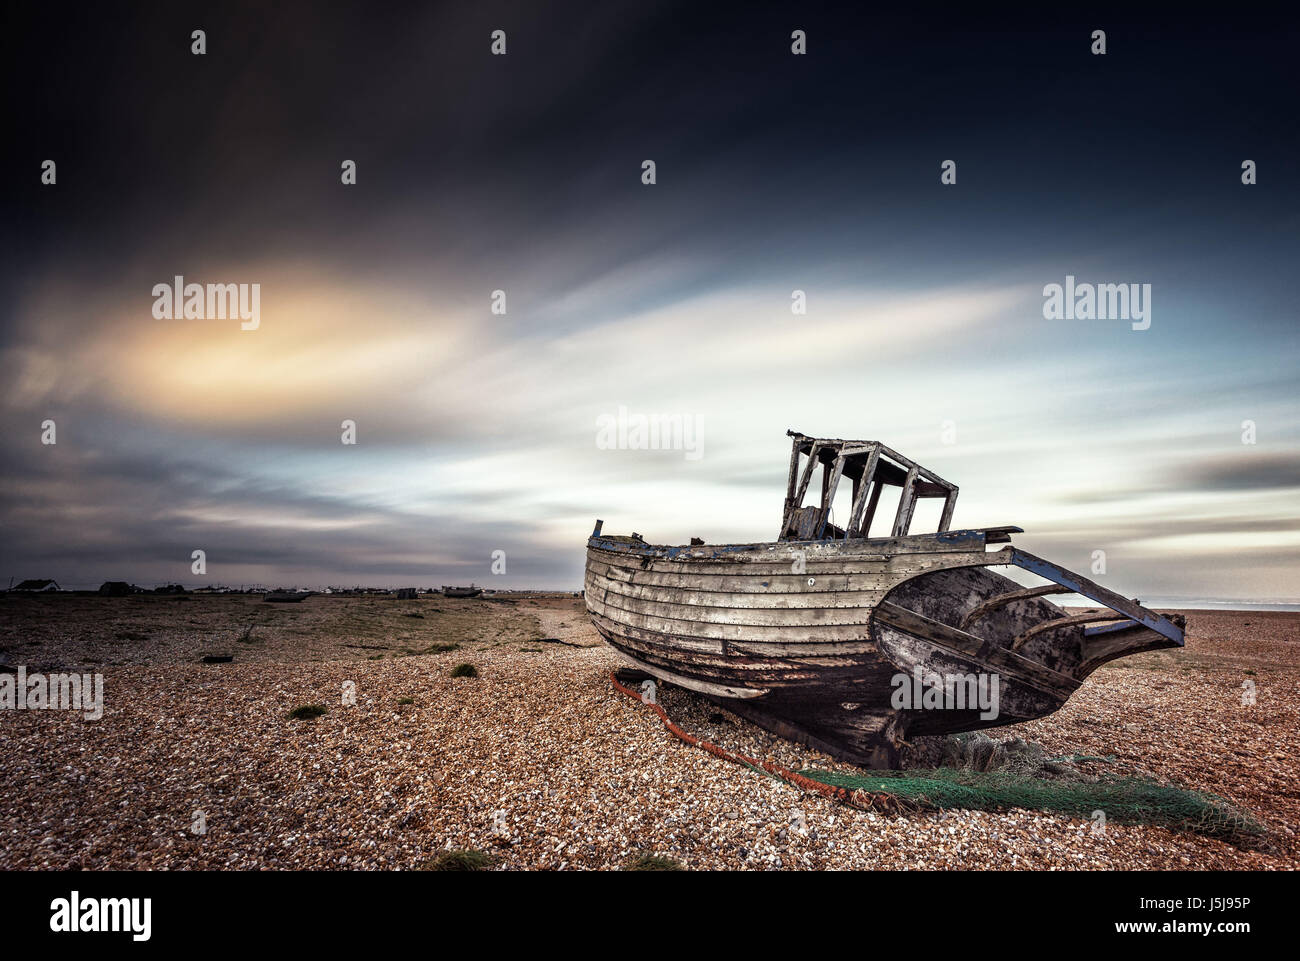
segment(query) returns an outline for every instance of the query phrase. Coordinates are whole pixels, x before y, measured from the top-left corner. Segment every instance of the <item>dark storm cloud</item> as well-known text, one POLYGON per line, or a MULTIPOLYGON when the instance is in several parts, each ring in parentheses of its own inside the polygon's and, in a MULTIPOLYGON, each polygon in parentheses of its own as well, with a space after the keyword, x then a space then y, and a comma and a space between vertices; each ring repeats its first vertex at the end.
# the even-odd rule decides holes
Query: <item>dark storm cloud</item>
POLYGON ((250 481, 245 475, 209 463, 76 452, 66 447, 57 458, 10 458, 0 495, 0 516, 5 517, 5 539, 0 548, 0 570, 59 568, 67 585, 95 586, 103 578, 200 583, 268 582, 283 579, 324 583, 323 571, 337 574, 337 582, 391 582, 392 578, 417 579, 424 585, 439 576, 487 579, 493 549, 507 551, 507 576, 495 579, 503 586, 520 586, 555 576, 556 566, 533 530, 508 522, 461 523, 453 514, 428 514, 322 496, 290 487, 250 481), (206 551, 209 573, 199 576, 190 570, 192 550, 206 551))
MULTIPOLYGON (((642 511, 674 531, 702 513, 727 531, 767 530, 771 517, 726 515, 784 491, 784 428, 930 443, 938 422, 956 416, 964 441, 950 451, 970 516, 1003 508, 1004 475, 1053 459, 1051 475, 1068 477, 1088 452, 1095 495, 1023 487, 1027 514, 1112 497, 1119 506, 1157 492, 1265 493, 1294 487, 1296 462, 1276 449, 1216 455, 1241 418, 1258 417, 1273 445, 1294 442, 1294 274, 1297 206, 1294 36, 1258 14, 1230 29, 1207 17, 1107 18, 1109 55, 1088 55, 1089 21, 1045 11, 1002 21, 985 11, 916 15, 800 5, 482 3, 392 8, 253 4, 75 9, 29 4, 13 16, 5 90, 12 143, 0 331, 3 564, 27 576, 187 580, 190 549, 209 548, 214 581, 482 577, 489 549, 508 549, 512 582, 577 586, 581 539, 595 510, 642 511), (1043 324, 1035 291, 1067 275, 1155 285, 1157 321, 1145 336, 1116 326, 1043 324), (152 320, 148 291, 178 273, 192 280, 262 282, 268 318, 254 341, 233 330, 152 320), (698 415, 706 425, 706 460, 596 449, 593 420, 623 405, 698 415), (341 418, 356 418, 363 439, 348 461, 337 437, 341 418), (60 446, 37 448, 38 423, 58 418, 60 446), (789 290, 809 289, 810 315, 791 320, 789 290), (1148 481, 1144 463, 1181 464, 1175 480, 1148 481), (958 186, 937 187, 940 160, 959 160, 958 186), (1239 185, 1243 157, 1261 162, 1259 188, 1239 185), (59 160, 57 188, 35 182, 44 158, 59 160), (507 289, 510 313, 487 315, 487 293, 507 289), (487 55, 491 29, 508 32, 508 56, 487 55), (792 28, 808 31, 810 55, 789 55, 792 28), (342 159, 358 161, 357 186, 340 187, 342 159), (191 56, 189 32, 202 27, 209 53, 191 56), (643 159, 659 164, 653 190, 639 183, 643 159)), ((1052 523, 1068 553, 1095 541, 1105 523, 1116 538, 1159 539, 1177 517, 1119 518, 1052 523)), ((1258 516, 1217 508, 1184 531, 1265 535, 1285 512, 1269 503, 1258 516)))
MULTIPOLYGON (((1249 445, 1242 445, 1240 453, 1222 454, 1180 463, 1160 478, 1138 485, 1120 483, 1103 491, 1072 492, 1061 497, 1062 502, 1081 504, 1121 501, 1172 493, 1237 493, 1300 490, 1300 453, 1261 451, 1249 445)), ((1283 529, 1294 529, 1288 525, 1283 529)))
MULTIPOLYGON (((1001 252, 973 242, 992 220, 1018 255, 1064 253, 1085 231, 1113 239, 1156 211, 1158 230, 1173 226, 1164 200, 1196 188, 1224 158, 1206 156, 1205 144, 1241 138, 1262 152, 1290 137, 1275 116, 1277 88, 1294 78, 1268 25, 1235 37, 1189 21, 1162 24, 1158 43, 1142 23, 1112 28, 1112 48, 1102 72, 1072 21, 1026 20, 1002 30, 971 14, 923 22, 863 11, 684 5, 567 5, 559 12, 528 4, 418 7, 394 14, 290 4, 219 7, 198 12, 172 5, 66 16, 35 14, 28 48, 53 53, 60 70, 42 72, 42 96, 17 98, 17 126, 37 153, 66 157, 59 197, 19 191, 25 261, 77 255, 81 271, 99 261, 109 277, 122 266, 106 259, 123 242, 149 261, 218 262, 243 254, 295 255, 309 239, 311 257, 401 269, 448 254, 467 267, 532 261, 541 245, 594 229, 608 216, 636 216, 641 229, 567 267, 561 285, 581 281, 636 255, 671 246, 730 252, 730 259, 825 265, 828 255, 869 275, 885 265, 862 264, 863 254, 902 264, 921 252, 949 260, 956 281, 998 260, 1001 252), (972 172, 957 204, 930 189, 940 159, 957 151, 972 172), (642 158, 658 157, 664 190, 649 198, 636 179, 642 158), (795 20, 810 33, 815 58, 789 57, 789 29, 795 20), (346 156, 361 164, 357 190, 337 190, 338 164, 346 156), (508 57, 486 57, 489 30, 501 26, 511 35, 508 57), (209 35, 209 54, 190 56, 188 34, 201 21, 209 35), (1044 200, 1065 232, 1023 215, 1044 200), (890 245, 862 225, 889 223, 890 245), (1013 211, 1003 201, 1010 188, 1024 201, 1013 211)), ((1232 220, 1257 229, 1274 218, 1274 207, 1236 208, 1232 220)), ((1198 201, 1222 210, 1226 197, 1212 192, 1198 201)), ((1186 248, 1191 238, 1185 230, 1168 235, 1186 248)))
POLYGON ((1245 451, 1241 457, 1226 458, 1200 465, 1188 473, 1191 487, 1211 491, 1238 491, 1300 488, 1300 453, 1261 453, 1257 456, 1245 451))

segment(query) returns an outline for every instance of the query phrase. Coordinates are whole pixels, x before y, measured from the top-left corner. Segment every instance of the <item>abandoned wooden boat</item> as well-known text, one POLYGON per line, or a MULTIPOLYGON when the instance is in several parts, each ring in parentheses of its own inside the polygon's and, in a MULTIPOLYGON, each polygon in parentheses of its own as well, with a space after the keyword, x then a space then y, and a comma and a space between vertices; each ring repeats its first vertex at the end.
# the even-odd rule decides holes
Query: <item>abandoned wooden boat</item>
POLYGON ((466 598, 478 596, 482 593, 482 588, 477 587, 472 584, 468 587, 452 586, 442 586, 441 590, 445 597, 454 598, 466 598))
POLYGON ((656 546, 639 536, 604 536, 600 520, 588 542, 584 597, 590 616, 602 637, 648 675, 704 695, 784 737, 804 742, 843 760, 874 767, 897 767, 900 748, 909 737, 967 731, 1039 718, 1060 708, 1086 677, 1107 661, 1143 651, 1183 646, 1183 616, 1164 616, 1009 543, 1020 527, 949 529, 959 488, 879 442, 815 438, 789 431, 793 444, 781 529, 775 542, 725 545, 656 546), (943 499, 935 533, 908 532, 919 499, 943 499), (898 501, 883 537, 870 535, 884 487, 898 488, 898 501), (1102 613, 1065 610, 1045 598, 1057 594, 1078 594, 1103 608, 1102 613), (1026 587, 992 570, 1012 566, 1047 580, 1044 586, 1026 587), (819 471, 819 497, 804 505, 813 475, 819 471), (837 505, 836 488, 847 477, 853 484, 837 505), (832 506, 842 507, 843 527, 833 523, 832 506))

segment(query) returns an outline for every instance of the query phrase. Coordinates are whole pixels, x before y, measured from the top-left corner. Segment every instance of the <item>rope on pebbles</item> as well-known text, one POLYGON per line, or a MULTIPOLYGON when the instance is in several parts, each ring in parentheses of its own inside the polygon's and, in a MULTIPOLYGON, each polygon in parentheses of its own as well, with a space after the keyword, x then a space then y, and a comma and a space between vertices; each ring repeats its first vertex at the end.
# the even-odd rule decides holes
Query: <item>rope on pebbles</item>
POLYGON ((791 785, 828 798, 858 809, 895 815, 899 815, 920 810, 920 805, 907 799, 888 794, 859 789, 850 789, 817 781, 783 767, 771 761, 761 761, 742 754, 733 753, 715 744, 693 736, 674 723, 658 703, 645 700, 639 692, 619 683, 615 672, 610 671, 610 679, 615 689, 654 711, 668 730, 685 743, 698 747, 724 760, 740 765, 761 770, 791 785))

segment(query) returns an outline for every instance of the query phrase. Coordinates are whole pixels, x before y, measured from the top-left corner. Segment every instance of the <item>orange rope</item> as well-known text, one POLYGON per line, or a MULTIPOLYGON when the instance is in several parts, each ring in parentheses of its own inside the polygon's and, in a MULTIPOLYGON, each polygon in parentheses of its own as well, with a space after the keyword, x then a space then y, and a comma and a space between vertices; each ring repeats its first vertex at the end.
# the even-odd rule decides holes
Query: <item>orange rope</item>
POLYGON ((633 699, 651 708, 659 717, 668 730, 683 741, 730 762, 759 768, 790 784, 860 809, 898 813, 910 810, 918 810, 916 806, 893 795, 857 789, 851 791, 844 787, 826 784, 789 770, 771 761, 760 761, 742 754, 732 753, 715 744, 693 736, 674 723, 659 704, 644 701, 640 693, 621 684, 612 671, 609 678, 616 689, 633 699))

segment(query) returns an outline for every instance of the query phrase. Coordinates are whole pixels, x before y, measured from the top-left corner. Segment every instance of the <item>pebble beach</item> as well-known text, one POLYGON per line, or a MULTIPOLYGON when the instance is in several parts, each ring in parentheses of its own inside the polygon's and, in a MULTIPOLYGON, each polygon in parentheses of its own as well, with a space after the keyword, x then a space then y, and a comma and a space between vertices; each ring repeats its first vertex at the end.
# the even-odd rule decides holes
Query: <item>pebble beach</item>
MULTIPOLYGON (((451 848, 489 853, 493 870, 619 870, 650 854, 692 870, 1295 869, 1300 862, 1294 826, 1300 821, 1300 613, 1189 611, 1186 649, 1138 655, 1102 668, 1053 716, 991 732, 1033 741, 1052 753, 1108 756, 1114 771, 1213 793, 1248 812, 1269 829, 1265 841, 1248 847, 1155 826, 1111 823, 1099 834, 1089 820, 1034 811, 930 811, 900 815, 852 808, 716 757, 675 738, 649 709, 613 689, 608 674, 625 663, 589 626, 580 598, 568 594, 398 600, 385 596, 315 596, 297 604, 267 604, 254 595, 192 595, 110 598, 62 595, 0 597, 0 665, 103 674, 103 717, 92 721, 71 710, 0 710, 0 869, 422 869, 451 848), (324 712, 298 720, 290 712, 317 704, 324 712), (465 663, 476 676, 452 676, 465 663)), ((727 749, 799 769, 852 770, 817 752, 783 740, 685 691, 662 686, 659 701, 679 726, 727 749)))

